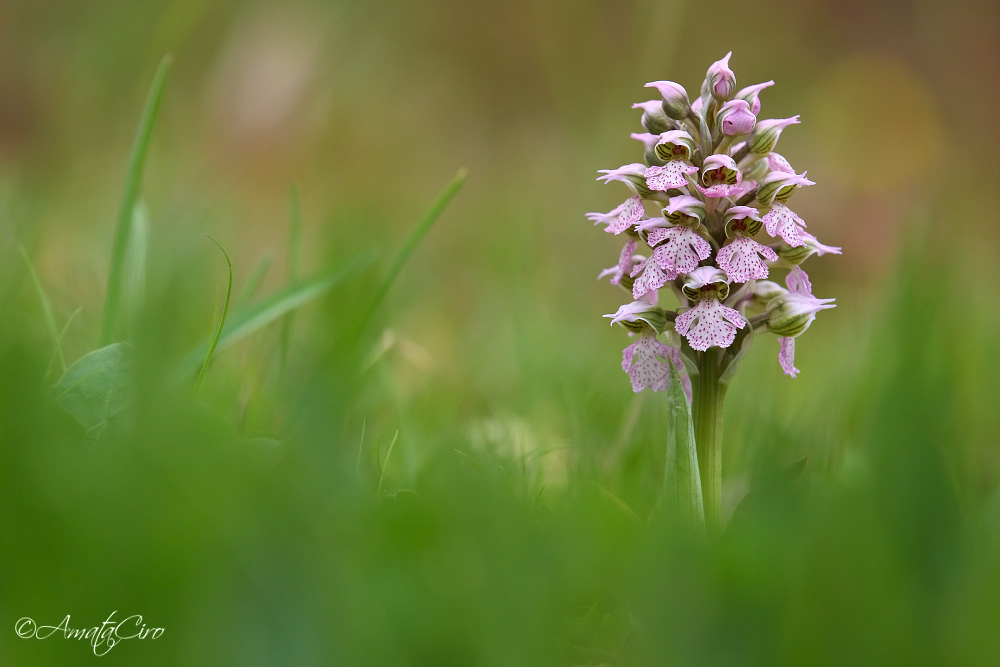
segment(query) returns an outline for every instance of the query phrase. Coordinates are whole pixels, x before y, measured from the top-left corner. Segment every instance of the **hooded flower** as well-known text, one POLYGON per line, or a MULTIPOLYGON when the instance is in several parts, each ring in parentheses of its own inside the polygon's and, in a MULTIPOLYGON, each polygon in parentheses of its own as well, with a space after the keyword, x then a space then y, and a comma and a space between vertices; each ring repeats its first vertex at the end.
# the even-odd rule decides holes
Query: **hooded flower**
POLYGON ((739 312, 722 304, 720 300, 728 296, 728 282, 724 273, 713 267, 700 267, 691 273, 685 283, 683 290, 687 298, 699 300, 694 307, 677 316, 675 320, 675 328, 678 333, 686 337, 693 350, 702 351, 714 346, 727 349, 734 341, 737 329, 742 329, 747 322, 739 312))
POLYGON ((731 156, 724 154, 716 154, 705 158, 702 171, 701 184, 696 185, 700 192, 707 197, 728 197, 737 192, 742 192, 742 188, 739 187, 742 181, 742 175, 735 161, 731 156))

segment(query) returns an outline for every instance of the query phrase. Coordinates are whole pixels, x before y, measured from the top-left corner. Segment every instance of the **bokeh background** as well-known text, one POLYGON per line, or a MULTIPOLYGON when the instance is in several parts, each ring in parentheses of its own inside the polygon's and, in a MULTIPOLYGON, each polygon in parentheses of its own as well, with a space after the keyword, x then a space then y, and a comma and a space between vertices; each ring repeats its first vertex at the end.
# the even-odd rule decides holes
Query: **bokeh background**
POLYGON ((989 664, 1000 652, 1000 337, 998 189, 1000 22, 993 2, 764 2, 729 7, 683 2, 581 0, 576 2, 115 0, 81 3, 5 0, 0 10, 0 663, 77 664, 93 657, 74 641, 21 641, 12 630, 19 617, 96 624, 116 609, 141 614, 167 632, 156 642, 126 642, 104 657, 115 664, 686 665, 989 664), (656 510, 662 466, 662 396, 633 395, 619 364, 626 333, 602 320, 625 296, 594 276, 615 261, 619 246, 582 217, 620 204, 625 189, 595 183, 596 170, 640 160, 636 103, 650 98, 644 82, 669 78, 697 91, 706 67, 729 51, 740 87, 772 79, 760 117, 802 116, 781 138, 779 151, 819 184, 796 196, 795 208, 818 238, 845 250, 807 263, 817 296, 839 299, 798 342, 799 379, 781 376, 774 339, 758 340, 728 392, 725 443, 726 512, 753 490, 721 544, 706 545, 665 524, 656 510), (175 57, 142 191, 150 230, 146 302, 132 330, 139 367, 137 428, 128 438, 95 444, 48 400, 50 345, 19 246, 31 257, 60 325, 80 306, 63 346, 69 362, 96 347, 112 237, 132 137, 152 73, 165 52, 175 57), (224 265, 204 233, 217 237, 233 258, 237 294, 268 261, 259 296, 288 282, 289 188, 302 196, 304 275, 375 248, 377 263, 293 318, 287 351, 278 325, 221 354, 197 396, 169 385, 169 368, 216 326, 225 292, 224 265), (418 248, 358 346, 342 335, 364 314, 393 254, 444 185, 464 166, 470 174, 462 191, 418 248), (779 471, 808 456, 802 477, 790 484, 779 471))

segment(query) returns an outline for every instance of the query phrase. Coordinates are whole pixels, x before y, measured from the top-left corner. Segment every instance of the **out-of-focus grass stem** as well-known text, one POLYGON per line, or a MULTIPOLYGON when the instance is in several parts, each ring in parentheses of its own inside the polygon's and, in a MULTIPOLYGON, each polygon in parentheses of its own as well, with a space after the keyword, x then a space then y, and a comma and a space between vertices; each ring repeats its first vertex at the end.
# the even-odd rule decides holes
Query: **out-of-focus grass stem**
POLYGON ((161 104, 172 57, 168 54, 161 61, 154 75, 153 82, 146 99, 137 134, 132 149, 126 174, 125 188, 119 211, 112 249, 100 340, 103 347, 113 341, 120 307, 123 276, 132 228, 135 209, 141 190, 143 173, 153 129, 161 104))

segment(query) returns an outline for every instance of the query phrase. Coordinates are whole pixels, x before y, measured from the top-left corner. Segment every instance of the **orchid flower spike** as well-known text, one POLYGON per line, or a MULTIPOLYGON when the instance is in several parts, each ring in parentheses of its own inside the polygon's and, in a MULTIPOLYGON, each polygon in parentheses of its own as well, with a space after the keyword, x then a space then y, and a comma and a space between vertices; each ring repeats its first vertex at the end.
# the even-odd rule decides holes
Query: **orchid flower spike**
POLYGON ((616 247, 618 261, 598 275, 630 293, 631 301, 606 317, 638 338, 625 349, 623 365, 635 389, 665 390, 669 382, 669 363, 676 361, 677 370, 712 362, 721 370, 739 363, 754 338, 772 332, 781 340, 782 370, 794 376, 794 339, 808 329, 819 310, 833 307, 833 300, 814 298, 805 273, 800 267, 809 258, 842 253, 839 247, 823 244, 807 230, 805 221, 787 206, 790 198, 799 189, 813 185, 805 172, 798 173, 775 147, 784 129, 799 122, 799 116, 758 120, 761 93, 774 84, 773 80, 737 89, 730 53, 709 67, 699 96, 692 98, 681 84, 664 80, 647 83, 660 97, 631 105, 643 114, 632 138, 641 143, 642 161, 602 172, 598 180, 624 184, 629 198, 607 213, 587 213, 587 218, 610 234, 626 236, 616 247), (777 267, 790 269, 786 287, 772 281, 777 267))

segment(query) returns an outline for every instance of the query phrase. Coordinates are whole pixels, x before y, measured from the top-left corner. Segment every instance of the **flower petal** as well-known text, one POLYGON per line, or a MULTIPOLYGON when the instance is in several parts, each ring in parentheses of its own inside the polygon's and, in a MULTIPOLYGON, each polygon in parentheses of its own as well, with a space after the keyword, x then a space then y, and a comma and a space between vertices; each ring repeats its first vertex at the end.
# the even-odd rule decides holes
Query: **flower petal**
POLYGON ((737 328, 742 329, 747 322, 739 312, 722 304, 716 298, 702 300, 694 307, 678 316, 675 321, 675 327, 678 333, 685 336, 693 349, 703 351, 713 346, 727 348, 734 342, 737 328))
POLYGON ((630 377, 633 389, 637 393, 648 387, 656 391, 664 391, 668 388, 670 380, 669 363, 673 363, 684 384, 685 379, 690 384, 679 350, 662 342, 652 335, 645 335, 624 349, 622 368, 630 377))
POLYGON ((634 267, 631 273, 632 277, 639 276, 633 284, 633 298, 637 300, 650 292, 654 292, 679 275, 677 272, 665 271, 660 268, 654 258, 651 257, 634 267))
POLYGON ((739 237, 719 250, 717 257, 717 266, 724 271, 733 283, 744 283, 752 279, 766 279, 769 274, 769 269, 760 256, 771 262, 777 261, 778 257, 774 250, 761 244, 749 237, 739 237))
POLYGON ((623 248, 620 255, 619 262, 617 265, 604 270, 599 274, 598 279, 611 275, 610 283, 613 285, 618 285, 625 273, 631 270, 633 262, 632 258, 638 245, 637 239, 631 239, 623 248))
POLYGON ((785 374, 793 378, 800 372, 794 365, 795 339, 787 337, 779 337, 780 350, 779 351, 779 362, 785 374))
POLYGON ((698 173, 698 168, 679 160, 673 160, 661 166, 654 166, 646 168, 643 173, 647 186, 650 190, 665 191, 674 188, 680 188, 689 184, 684 175, 698 173))
POLYGON ((591 212, 586 214, 587 219, 592 221, 596 224, 606 224, 605 231, 616 235, 625 231, 640 220, 645 213, 641 198, 637 196, 633 196, 608 213, 591 212))
POLYGON ((805 228, 805 222, 789 208, 785 204, 775 201, 763 219, 767 233, 775 238, 779 237, 792 247, 798 247, 806 244, 799 232, 800 228, 805 228))
POLYGON ((669 273, 673 273, 675 277, 681 273, 687 273, 693 271, 698 265, 700 261, 709 257, 712 249, 710 244, 695 231, 687 227, 674 227, 672 228, 659 228, 650 231, 647 237, 649 244, 655 247, 653 256, 659 266, 669 273))

